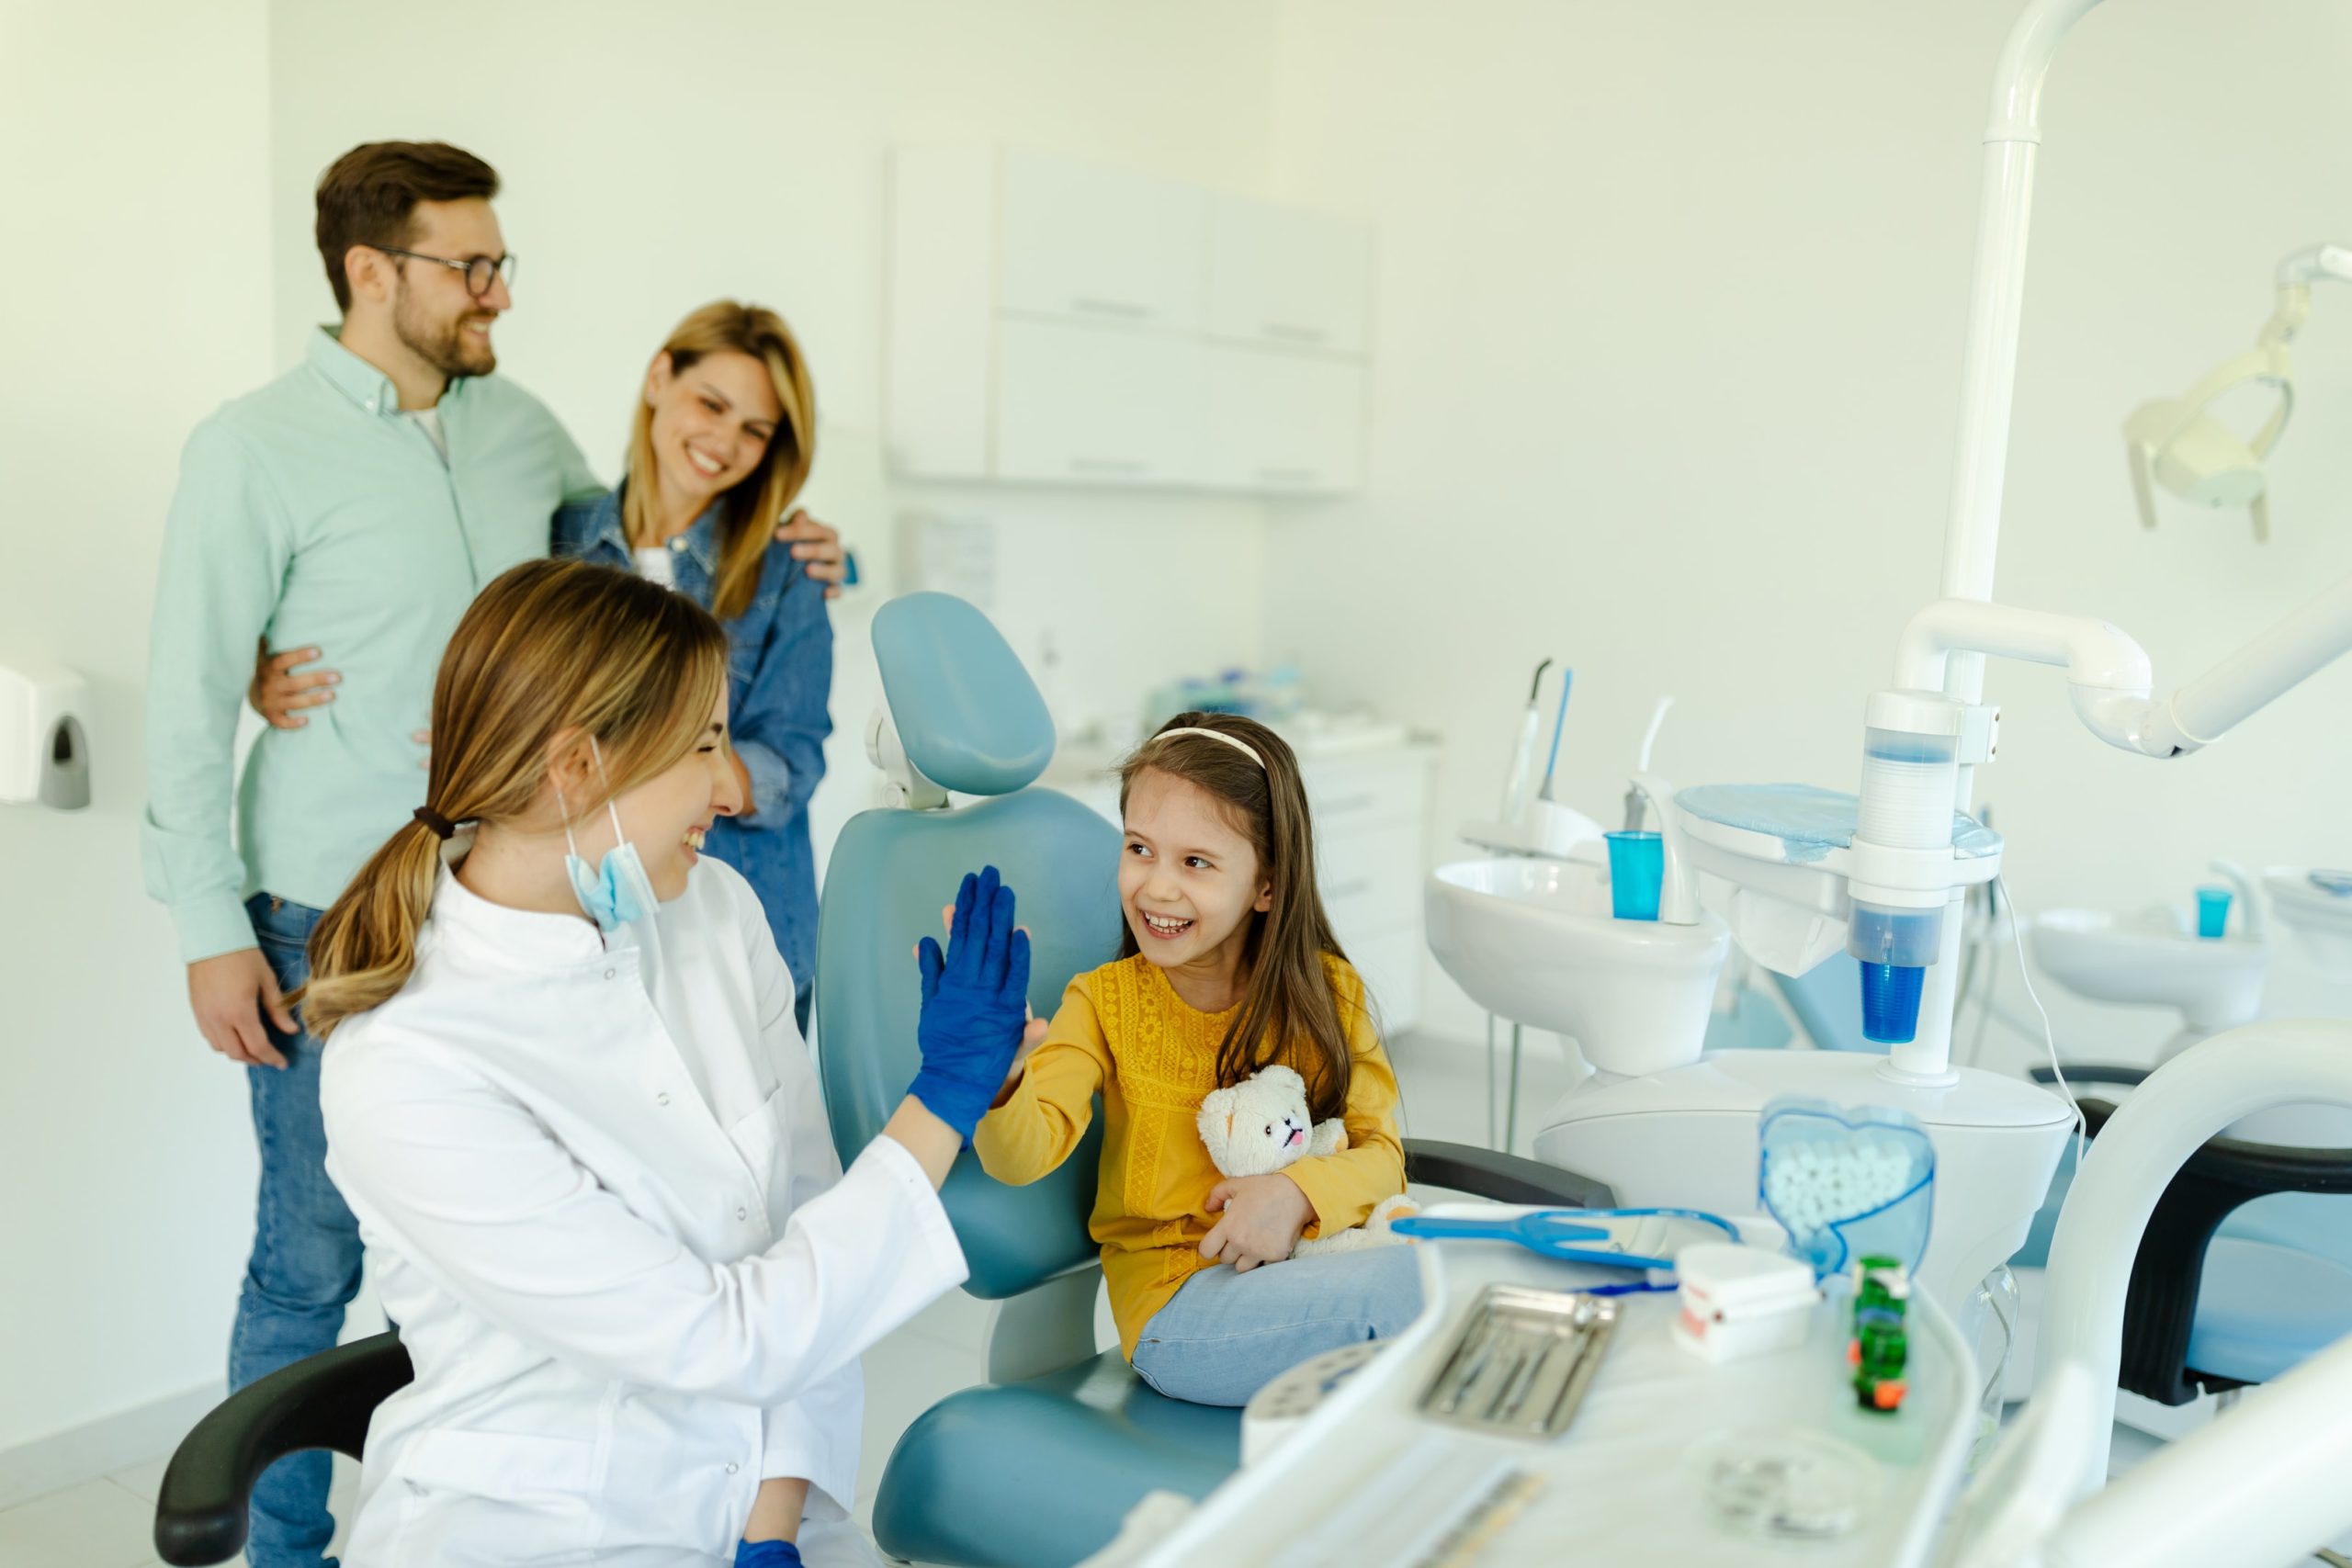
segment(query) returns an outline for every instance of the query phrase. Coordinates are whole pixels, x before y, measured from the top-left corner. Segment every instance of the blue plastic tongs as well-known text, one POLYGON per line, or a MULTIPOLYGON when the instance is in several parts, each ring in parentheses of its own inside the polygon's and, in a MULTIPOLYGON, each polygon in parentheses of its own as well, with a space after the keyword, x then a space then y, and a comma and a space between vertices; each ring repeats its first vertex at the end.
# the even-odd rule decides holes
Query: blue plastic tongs
POLYGON ((1670 1269, 1673 1258, 1633 1252, 1615 1243, 1610 1227, 1588 1221, 1655 1217, 1692 1221, 1717 1228, 1735 1242, 1740 1238, 1736 1227, 1719 1216, 1698 1211, 1671 1208, 1638 1208, 1608 1210, 1554 1209, 1538 1210, 1507 1219, 1481 1220, 1408 1215, 1391 1220, 1389 1228, 1396 1234, 1423 1238, 1478 1239, 1510 1242, 1544 1256, 1567 1261, 1638 1269, 1670 1269))

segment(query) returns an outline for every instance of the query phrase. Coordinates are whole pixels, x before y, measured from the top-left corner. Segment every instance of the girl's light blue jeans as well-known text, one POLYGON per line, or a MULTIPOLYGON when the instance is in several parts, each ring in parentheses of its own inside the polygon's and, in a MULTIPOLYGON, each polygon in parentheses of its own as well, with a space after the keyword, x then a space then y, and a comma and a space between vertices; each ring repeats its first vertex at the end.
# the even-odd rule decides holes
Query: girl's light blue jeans
POLYGON ((1222 1263, 1194 1273, 1145 1326, 1131 1361, 1139 1377, 1165 1396, 1206 1404, 1240 1406, 1274 1377, 1317 1354, 1346 1345, 1395 1336, 1419 1314, 1422 1299, 1413 1247, 1398 1245, 1283 1261, 1239 1274, 1222 1263))

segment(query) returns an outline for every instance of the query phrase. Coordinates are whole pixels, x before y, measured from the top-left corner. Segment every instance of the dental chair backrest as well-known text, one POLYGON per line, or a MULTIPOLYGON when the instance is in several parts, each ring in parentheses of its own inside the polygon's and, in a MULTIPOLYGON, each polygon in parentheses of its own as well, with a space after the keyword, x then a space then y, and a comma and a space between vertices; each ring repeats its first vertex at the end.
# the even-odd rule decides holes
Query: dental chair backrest
MULTIPOLYGON (((869 728, 868 750, 912 807, 865 812, 844 826, 830 859, 820 905, 816 984, 820 1072, 832 1134, 846 1163, 879 1133, 916 1073, 919 991, 913 948, 923 935, 942 936, 941 913, 966 872, 994 863, 1018 897, 1017 918, 1032 937, 1031 1006, 1039 1018, 1051 1017, 1070 977, 1116 958, 1122 924, 1115 891, 1120 833, 1073 798, 1030 785, 1052 760, 1056 732, 1037 689, 1003 637, 977 608, 950 595, 924 592, 895 599, 876 615, 872 633, 887 707, 869 728), (985 798, 956 807, 944 804, 948 793, 985 798)), ((1082 1145, 1051 1177, 1020 1189, 987 1178, 967 1148, 941 1194, 972 1269, 966 1289, 989 1300, 1012 1296, 1097 1257, 1084 1223, 1093 1201, 1101 1131, 1100 1116, 1082 1145)))

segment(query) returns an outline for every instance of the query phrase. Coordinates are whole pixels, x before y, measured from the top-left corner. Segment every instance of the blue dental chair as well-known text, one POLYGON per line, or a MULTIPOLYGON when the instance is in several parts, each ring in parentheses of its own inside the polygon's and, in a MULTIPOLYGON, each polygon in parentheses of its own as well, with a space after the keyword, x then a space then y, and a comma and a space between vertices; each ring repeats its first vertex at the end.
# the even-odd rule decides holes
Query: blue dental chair
MULTIPOLYGON (((917 1070, 915 942, 939 928, 940 909, 965 872, 993 863, 1014 891, 1034 946, 1030 1004, 1040 1018, 1052 1014, 1070 976, 1115 959, 1124 925, 1115 886, 1121 835, 1075 799, 1030 785, 1051 761, 1056 735, 1040 696, 1012 649, 977 609, 948 595, 917 592, 882 607, 872 632, 888 710, 869 726, 867 745, 900 807, 863 813, 844 827, 829 863, 820 908, 816 997, 820 1075, 837 1146, 854 1152, 876 1136, 917 1070), (979 800, 951 808, 948 792, 979 800)), ((986 1382, 948 1396, 909 1427, 888 1461, 872 1514, 876 1543, 899 1560, 982 1568, 1059 1568, 1098 1551, 1141 1496, 1155 1488, 1204 1496, 1238 1465, 1239 1412, 1168 1401, 1135 1377, 1117 1348, 1097 1353, 1093 1325, 1100 1259, 1085 1225, 1094 1197, 1102 1124, 1099 1117, 1081 1146, 1051 1176, 1022 1189, 994 1182, 966 1150, 941 1193, 970 1266, 967 1292, 1000 1304, 987 1349, 986 1382)), ((1409 1179, 1504 1201, 1607 1206, 1608 1189, 1555 1168, 1465 1145, 1408 1142, 1409 1179)))

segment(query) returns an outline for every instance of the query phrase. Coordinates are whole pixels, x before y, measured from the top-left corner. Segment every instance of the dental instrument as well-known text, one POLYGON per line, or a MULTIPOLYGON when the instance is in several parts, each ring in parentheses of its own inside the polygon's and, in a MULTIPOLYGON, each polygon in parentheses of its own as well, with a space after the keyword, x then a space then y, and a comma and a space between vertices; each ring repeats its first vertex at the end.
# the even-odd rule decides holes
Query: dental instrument
POLYGON ((2307 247, 2281 260, 2277 270, 2278 304, 2252 350, 2225 362, 2177 398, 2154 400, 2135 409, 2123 424, 2135 503, 2144 528, 2157 527, 2154 491, 2159 486, 2183 499, 2211 508, 2246 506, 2256 543, 2269 537, 2268 484, 2266 465, 2294 408, 2294 374, 2289 344, 2309 315, 2312 283, 2324 280, 2352 282, 2352 247, 2324 243, 2307 247), (2208 410, 2233 389, 2248 384, 2267 387, 2278 393, 2276 407, 2253 434, 2240 438, 2208 410))
MULTIPOLYGON (((1668 713, 1675 702, 1673 695, 1662 695, 1655 705, 1637 754, 1636 774, 1647 774, 1651 770, 1654 746, 1668 713)), ((1642 831, 1644 825, 1644 794, 1638 785, 1629 785, 1624 797, 1623 830, 1629 833, 1642 831)))
POLYGON ((1541 728, 1538 705, 1542 678, 1554 660, 1547 657, 1536 665, 1525 707, 1522 712, 1501 798, 1499 818, 1507 826, 1518 823, 1526 810, 1533 783, 1533 756, 1541 728))
POLYGON ((1546 803, 1554 800, 1555 774, 1565 726, 1565 718, 1573 682, 1573 670, 1564 667, 1554 732, 1538 797, 1546 803))
POLYGON ((1713 1213, 1673 1208, 1529 1210, 1506 1219, 1480 1219, 1417 1214, 1395 1218, 1389 1223, 1393 1233, 1418 1238, 1473 1239, 1513 1243, 1528 1250, 1560 1260, 1640 1269, 1671 1269, 1679 1247, 1707 1238, 1705 1230, 1676 1230, 1676 1225, 1709 1227, 1737 1244, 1743 1234, 1732 1222, 1713 1213), (1626 1219, 1648 1222, 1623 1231, 1580 1221, 1626 1219))

